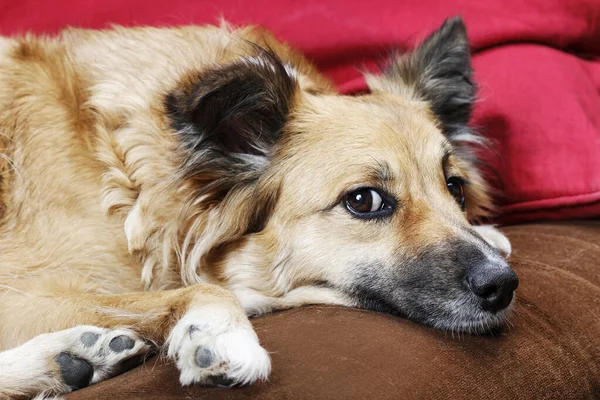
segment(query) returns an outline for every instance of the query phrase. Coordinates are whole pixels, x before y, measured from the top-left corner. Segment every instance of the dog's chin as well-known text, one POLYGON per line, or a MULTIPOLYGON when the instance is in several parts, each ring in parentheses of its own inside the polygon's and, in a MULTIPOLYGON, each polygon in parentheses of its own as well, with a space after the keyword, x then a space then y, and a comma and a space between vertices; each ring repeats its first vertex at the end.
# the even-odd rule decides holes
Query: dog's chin
POLYGON ((437 304, 429 304, 414 308, 413 307, 399 306, 374 293, 368 293, 362 292, 358 299, 359 307, 398 316, 438 329, 452 333, 461 333, 477 335, 494 334, 501 333, 510 325, 509 318, 514 307, 515 300, 514 296, 509 306, 502 310, 494 312, 484 310, 479 301, 469 294, 463 294, 454 299, 443 301, 437 304))
POLYGON ((434 328, 454 333, 463 333, 477 335, 494 334, 501 333, 510 325, 509 318, 513 309, 514 299, 509 306, 502 310, 495 312, 486 311, 480 307, 462 307, 454 310, 450 313, 446 313, 428 318, 421 322, 434 328))

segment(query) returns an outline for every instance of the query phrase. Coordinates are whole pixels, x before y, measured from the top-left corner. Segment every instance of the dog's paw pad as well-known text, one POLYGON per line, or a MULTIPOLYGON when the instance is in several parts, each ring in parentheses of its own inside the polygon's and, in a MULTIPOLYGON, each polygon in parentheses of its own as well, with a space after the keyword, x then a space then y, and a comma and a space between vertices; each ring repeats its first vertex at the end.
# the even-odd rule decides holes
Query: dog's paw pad
POLYGON ((91 332, 86 332, 81 335, 80 339, 84 346, 85 347, 92 347, 98 340, 100 336, 100 334, 99 333, 91 332))
POLYGON ((66 352, 62 352, 55 359, 57 364, 59 365, 61 377, 65 385, 66 385, 72 390, 77 390, 86 387, 90 384, 94 373, 94 369, 90 363, 82 358, 77 357, 72 354, 66 352))
POLYGON ((126 350, 131 350, 135 345, 135 340, 125 335, 120 335, 113 338, 109 343, 109 348, 116 353, 120 353, 126 350))
POLYGON ((53 360, 58 366, 59 372, 58 376, 69 390, 76 390, 81 388, 127 371, 143 362, 145 356, 151 350, 151 346, 133 332, 127 330, 109 329, 92 326, 80 326, 73 328, 47 335, 46 339, 57 350, 53 360))
POLYGON ((196 351, 196 364, 201 368, 207 368, 212 364, 214 360, 214 356, 211 350, 205 347, 199 347, 196 351))

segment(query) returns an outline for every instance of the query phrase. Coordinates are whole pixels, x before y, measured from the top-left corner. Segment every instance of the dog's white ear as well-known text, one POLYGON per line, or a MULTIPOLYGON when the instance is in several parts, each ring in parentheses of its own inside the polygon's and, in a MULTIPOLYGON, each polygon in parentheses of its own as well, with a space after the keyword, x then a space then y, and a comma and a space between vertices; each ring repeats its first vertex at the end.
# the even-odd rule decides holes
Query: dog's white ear
POLYGON ((464 23, 461 17, 454 17, 445 21, 441 27, 427 38, 413 51, 403 54, 395 53, 383 69, 383 76, 369 75, 365 76, 370 89, 374 92, 381 91, 390 92, 429 103, 431 109, 441 123, 444 133, 451 139, 462 133, 471 116, 472 108, 475 97, 476 88, 472 78, 472 72, 469 43, 464 23))

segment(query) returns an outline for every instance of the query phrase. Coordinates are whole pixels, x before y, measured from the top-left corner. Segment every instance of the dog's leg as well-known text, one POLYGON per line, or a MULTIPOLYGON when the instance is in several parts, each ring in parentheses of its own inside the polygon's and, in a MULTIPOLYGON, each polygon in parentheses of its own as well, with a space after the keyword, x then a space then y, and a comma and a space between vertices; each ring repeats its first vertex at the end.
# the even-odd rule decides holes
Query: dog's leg
POLYGON ((492 225, 483 225, 479 226, 475 226, 473 227, 478 234, 493 247, 499 250, 507 257, 511 254, 512 248, 509 239, 500 231, 492 225))
POLYGON ((67 294, 51 297, 30 295, 19 309, 22 314, 40 307, 45 313, 36 321, 46 332, 76 326, 74 328, 39 336, 20 346, 0 354, 0 398, 19 391, 29 396, 44 392, 60 394, 116 374, 124 361, 149 350, 141 338, 151 340, 163 347, 180 369, 180 382, 185 385, 196 383, 224 386, 252 383, 267 377, 270 371, 270 360, 268 354, 258 343, 258 339, 237 298, 225 289, 211 285, 195 285, 190 287, 171 291, 133 293, 120 295, 67 294), (109 345, 117 337, 124 343, 122 352, 115 352, 109 345), (91 347, 85 347, 96 334, 100 335, 91 347), (121 326, 129 328, 131 332, 113 329, 121 326), (35 358, 37 364, 35 370, 30 364, 35 358), (4 385, 4 375, 11 385, 4 385), (48 308, 49 301, 54 307, 48 308))
POLYGON ((40 335, 16 348, 0 353, 0 398, 8 398, 38 394, 66 393, 84 387, 120 373, 140 363, 140 359, 151 347, 129 330, 106 329, 93 326, 79 326, 71 329, 40 335))

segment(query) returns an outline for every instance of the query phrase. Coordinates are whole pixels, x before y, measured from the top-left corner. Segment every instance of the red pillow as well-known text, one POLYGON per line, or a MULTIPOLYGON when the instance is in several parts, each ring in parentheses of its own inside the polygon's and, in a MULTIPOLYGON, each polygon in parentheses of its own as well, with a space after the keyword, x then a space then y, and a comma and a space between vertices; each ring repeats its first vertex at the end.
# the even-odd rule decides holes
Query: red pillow
POLYGON ((504 222, 518 222, 549 219, 590 218, 600 216, 600 62, 585 60, 574 55, 546 46, 530 44, 516 44, 497 47, 480 53, 474 59, 482 102, 477 107, 475 122, 494 143, 493 150, 486 153, 486 159, 498 172, 504 182, 504 195, 501 199, 504 222))
POLYGON ((307 54, 346 92, 365 90, 365 84, 355 66, 371 65, 391 47, 414 44, 440 25, 445 17, 461 14, 466 21, 474 50, 474 63, 482 101, 478 105, 474 122, 495 142, 492 151, 485 152, 485 158, 500 174, 504 196, 498 198, 503 210, 502 222, 517 222, 546 219, 591 218, 600 216, 600 39, 600 3, 596 0, 532 0, 525 2, 518 0, 474 2, 470 0, 333 0, 305 0, 301 2, 261 0, 246 2, 235 0, 208 1, 164 0, 80 0, 76 2, 65 0, 5 0, 0 18, 0 34, 12 34, 26 31, 55 32, 68 25, 96 28, 105 27, 108 23, 162 25, 215 23, 220 15, 234 24, 262 24, 307 54))

